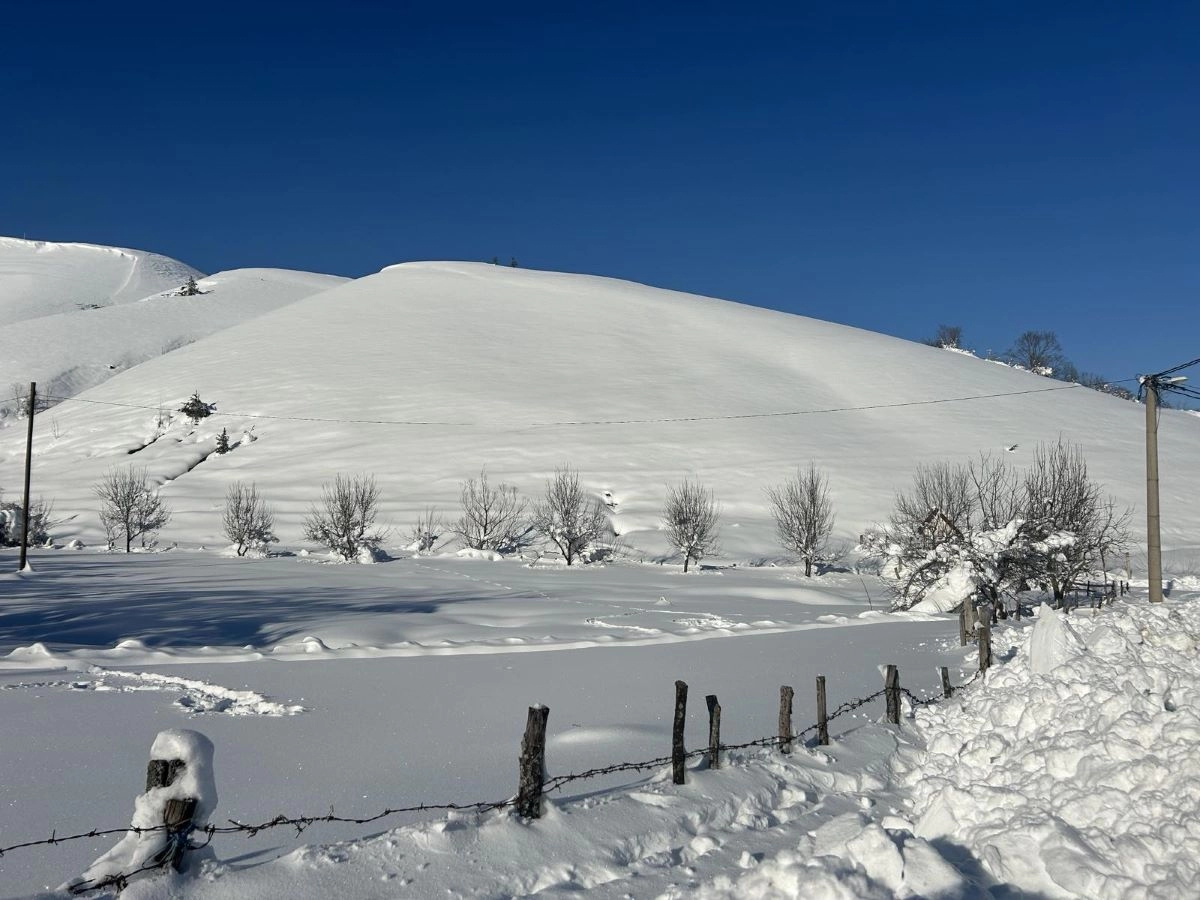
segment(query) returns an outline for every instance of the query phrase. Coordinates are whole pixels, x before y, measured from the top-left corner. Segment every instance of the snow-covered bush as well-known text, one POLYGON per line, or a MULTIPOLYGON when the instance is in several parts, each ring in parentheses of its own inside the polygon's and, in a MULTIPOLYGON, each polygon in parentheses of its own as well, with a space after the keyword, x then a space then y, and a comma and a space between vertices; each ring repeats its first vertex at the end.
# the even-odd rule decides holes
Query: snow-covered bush
POLYGON ((781 485, 769 487, 767 491, 779 541, 785 549, 801 559, 805 565, 805 575, 811 577, 814 563, 826 562, 829 555, 829 537, 835 520, 826 479, 813 462, 805 470, 797 470, 796 474, 781 485))
POLYGON ((865 533, 861 546, 883 560, 882 574, 894 590, 893 608, 905 609, 933 595, 939 607, 948 610, 976 591, 991 602, 1016 593, 1030 583, 1046 583, 1060 606, 1069 584, 1098 567, 1104 570, 1126 544, 1128 513, 1118 511, 1112 500, 1103 498, 1100 486, 1089 478, 1080 448, 1062 443, 1038 446, 1031 466, 1022 477, 1003 461, 984 454, 970 464, 937 463, 919 466, 910 490, 899 493, 888 525, 865 533))
POLYGON ((223 520, 224 535, 236 545, 237 556, 242 557, 250 550, 265 551, 270 543, 276 540, 273 533, 274 523, 273 512, 259 494, 254 483, 246 484, 239 481, 230 485, 227 491, 223 520))
POLYGON ((564 465, 547 483, 545 495, 535 506, 532 518, 533 527, 557 548, 568 566, 585 555, 588 550, 609 528, 605 507, 598 498, 590 497, 580 485, 578 473, 564 465))
POLYGON ((526 501, 519 497, 516 487, 502 483, 494 488, 490 485, 486 471, 481 471, 478 479, 468 479, 462 486, 461 494, 462 514, 452 528, 468 549, 501 552, 511 552, 527 544, 531 526, 525 521, 526 501))
POLYGON ((718 551, 720 510, 711 490, 695 482, 686 480, 678 485, 669 487, 663 514, 663 523, 672 546, 684 555, 684 573, 688 571, 689 564, 718 551))
POLYGON ((374 477, 362 475, 352 476, 338 474, 333 483, 322 486, 322 503, 313 505, 303 523, 303 532, 305 537, 326 547, 346 562, 358 562, 363 549, 373 552, 386 537, 387 531, 375 529, 380 493, 374 477))
POLYGON ((407 548, 418 554, 433 552, 442 538, 443 533, 446 529, 446 525, 437 509, 430 505, 420 514, 410 533, 410 541, 407 548))
POLYGON ((101 502, 99 516, 106 533, 109 548, 113 550, 118 540, 124 539, 126 553, 130 552, 132 539, 141 538, 143 548, 146 544, 146 537, 156 533, 169 522, 171 513, 166 503, 158 494, 151 491, 146 470, 131 467, 113 469, 100 481, 93 485, 93 492, 101 502))
MULTIPOLYGON (((0 489, 0 546, 16 546, 20 544, 23 524, 23 504, 16 502, 3 500, 3 491, 0 489)), ((39 498, 30 505, 28 540, 31 545, 42 545, 51 540, 50 530, 57 523, 52 520, 53 504, 39 498)))

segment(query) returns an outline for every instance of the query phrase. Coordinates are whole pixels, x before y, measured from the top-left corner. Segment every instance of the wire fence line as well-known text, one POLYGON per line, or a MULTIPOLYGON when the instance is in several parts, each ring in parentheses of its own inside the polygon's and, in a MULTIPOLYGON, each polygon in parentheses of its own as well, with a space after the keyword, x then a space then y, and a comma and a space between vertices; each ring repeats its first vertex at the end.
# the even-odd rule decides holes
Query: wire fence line
MULTIPOLYGON (((208 847, 217 835, 243 834, 250 838, 269 830, 282 827, 294 828, 297 837, 314 824, 329 823, 364 825, 402 814, 438 812, 469 812, 482 813, 516 807, 519 798, 513 796, 502 800, 455 803, 424 803, 386 808, 374 814, 362 816, 338 815, 332 806, 325 814, 292 816, 280 814, 258 824, 229 819, 225 825, 210 824, 196 827, 189 823, 181 827, 165 824, 143 827, 129 825, 115 828, 100 828, 61 836, 54 832, 47 838, 0 846, 0 858, 16 850, 116 835, 166 834, 166 844, 143 865, 135 869, 76 882, 67 887, 72 894, 81 895, 108 888, 124 889, 136 875, 164 868, 179 855, 208 847), (203 835, 203 843, 192 843, 194 835, 203 835)), ((548 778, 542 782, 541 789, 544 794, 556 792, 572 783, 615 774, 653 770, 671 765, 676 757, 669 755, 636 762, 621 762, 548 778)), ((814 723, 788 736, 774 735, 733 744, 718 744, 720 752, 780 746, 816 733, 821 724, 814 723)), ((887 694, 886 688, 868 695, 843 702, 826 716, 826 724, 859 709, 887 694)), ((899 688, 915 707, 939 702, 946 698, 936 695, 922 697, 905 688, 899 688)), ((683 760, 692 760, 706 756, 710 748, 705 747, 684 753, 683 760)), ((952 689, 956 692, 972 684, 983 672, 977 672, 969 679, 952 689)))

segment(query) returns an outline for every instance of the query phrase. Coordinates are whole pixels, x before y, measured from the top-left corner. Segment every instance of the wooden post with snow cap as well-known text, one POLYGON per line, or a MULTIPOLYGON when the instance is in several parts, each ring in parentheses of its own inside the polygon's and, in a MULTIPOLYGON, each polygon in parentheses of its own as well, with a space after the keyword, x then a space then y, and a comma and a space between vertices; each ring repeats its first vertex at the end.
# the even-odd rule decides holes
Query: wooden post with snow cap
POLYGON ((686 784, 686 753, 684 745, 684 734, 686 719, 686 708, 688 685, 680 680, 676 680, 675 685, 676 696, 673 721, 672 744, 672 763, 673 783, 677 785, 686 784))
POLYGON ((829 742, 828 721, 826 695, 826 680, 824 675, 817 675, 816 680, 817 710, 817 743, 821 746, 827 746, 829 742))
POLYGON ((939 667, 944 700, 952 697, 953 691, 947 667, 939 667))
POLYGON ((706 695, 706 702, 709 714, 709 742, 707 756, 707 764, 709 769, 716 769, 720 767, 720 731, 721 709, 717 695, 706 695))
POLYGON ((991 622, 990 615, 982 615, 977 630, 979 657, 979 670, 984 673, 992 664, 991 641, 991 622))
POLYGON ((540 704, 528 708, 526 728, 522 742, 519 763, 519 787, 516 806, 519 815, 532 819, 541 818, 542 790, 545 779, 545 749, 546 729, 549 711, 548 707, 540 704))
POLYGON ((897 666, 888 663, 885 672, 885 689, 887 721, 892 724, 900 725, 901 691, 897 666))
MULTIPOLYGON (((198 801, 193 798, 173 798, 165 801, 163 812, 163 824, 168 832, 166 846, 153 858, 163 865, 169 865, 173 871, 179 871, 187 843, 187 837, 190 832, 198 801)), ((147 764, 146 790, 169 787, 187 766, 182 759, 151 759, 147 764)))
POLYGON ((780 696, 778 722, 778 739, 781 752, 786 754, 791 752, 793 735, 792 726, 792 717, 794 692, 792 686, 782 685, 780 689, 780 696))

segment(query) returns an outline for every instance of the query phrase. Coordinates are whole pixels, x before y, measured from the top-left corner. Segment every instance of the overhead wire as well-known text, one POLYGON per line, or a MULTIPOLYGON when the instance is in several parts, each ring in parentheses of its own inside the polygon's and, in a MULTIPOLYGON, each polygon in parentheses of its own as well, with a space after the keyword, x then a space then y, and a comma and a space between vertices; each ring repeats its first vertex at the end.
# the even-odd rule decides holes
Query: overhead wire
MULTIPOLYGON (((232 418, 293 421, 332 424, 377 425, 420 427, 530 428, 637 425, 648 424, 662 424, 789 417, 847 412, 859 412, 982 400, 1077 389, 1084 386, 1076 384, 1067 384, 1053 387, 975 395, 971 395, 853 406, 767 412, 636 419, 614 419, 508 422, 367 419, 347 419, 217 411, 211 414, 232 418)), ((47 396, 52 400, 135 409, 160 410, 162 406, 94 400, 72 397, 47 396)))

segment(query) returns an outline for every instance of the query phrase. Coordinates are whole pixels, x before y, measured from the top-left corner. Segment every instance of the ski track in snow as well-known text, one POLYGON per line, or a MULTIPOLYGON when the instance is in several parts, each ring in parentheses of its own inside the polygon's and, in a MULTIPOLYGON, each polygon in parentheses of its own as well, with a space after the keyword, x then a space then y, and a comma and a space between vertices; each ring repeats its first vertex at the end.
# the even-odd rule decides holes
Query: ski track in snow
POLYGON ((0 690, 8 691, 25 690, 63 690, 126 693, 144 691, 158 691, 179 694, 174 703, 192 715, 217 713, 235 716, 285 716, 298 714, 305 711, 304 706, 279 703, 249 689, 236 690, 198 680, 147 672, 133 672, 105 669, 98 666, 89 666, 84 676, 66 680, 26 681, 0 685, 0 690))

